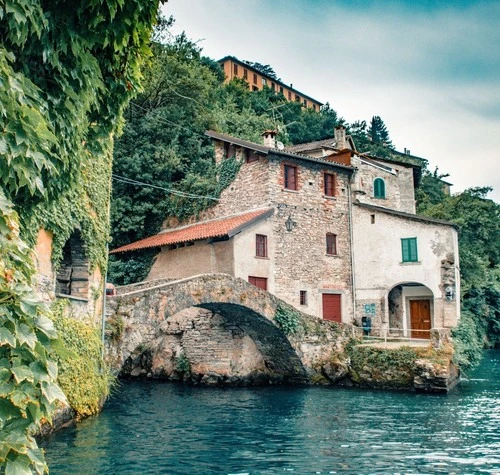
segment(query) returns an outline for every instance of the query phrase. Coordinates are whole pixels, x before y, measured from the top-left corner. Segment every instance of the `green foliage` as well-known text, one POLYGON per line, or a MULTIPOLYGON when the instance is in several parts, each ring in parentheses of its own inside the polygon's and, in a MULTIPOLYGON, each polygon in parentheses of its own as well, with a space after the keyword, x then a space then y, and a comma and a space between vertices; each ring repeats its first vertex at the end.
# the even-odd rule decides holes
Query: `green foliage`
POLYGON ((191 371, 191 366, 189 361, 185 354, 186 353, 181 353, 176 357, 175 364, 175 368, 177 372, 183 375, 189 375, 191 371))
POLYGON ((65 300, 60 300, 53 305, 53 314, 52 318, 61 340, 61 345, 55 351, 55 357, 59 370, 58 383, 66 396, 70 406, 76 413, 78 419, 98 413, 108 394, 112 378, 108 368, 104 366, 102 359, 102 345, 100 335, 100 329, 91 323, 77 320, 71 315, 69 303, 65 300))
POLYGON ((371 142, 375 144, 379 144, 384 146, 390 149, 394 148, 390 139, 389 138, 389 134, 386 126, 382 119, 378 116, 373 116, 371 120, 370 125, 367 131, 367 135, 371 142))
MULTIPOLYGON (((455 339, 457 347, 457 360, 463 369, 467 369, 479 363, 482 346, 487 338, 492 346, 500 341, 500 249, 498 245, 498 237, 500 233, 500 205, 485 197, 491 188, 472 188, 452 196, 445 196, 434 204, 431 199, 420 201, 420 212, 431 217, 447 220, 456 224, 459 229, 459 239, 462 300, 462 319, 455 333, 455 339)), ((430 176, 435 180, 422 181, 420 196, 431 196, 436 187, 435 176, 430 176)))
POLYGON ((124 333, 125 327, 125 322, 122 316, 115 313, 110 317, 106 319, 106 338, 113 343, 117 343, 121 341, 124 333))
POLYGON ((281 80, 277 75, 273 68, 269 65, 267 64, 265 65, 258 62, 253 62, 245 60, 243 62, 247 64, 263 74, 269 77, 278 81, 282 81, 281 80))
POLYGON ((298 331, 301 326, 301 317, 299 312, 290 306, 285 306, 280 304, 278 307, 274 316, 274 320, 278 326, 278 327, 282 329, 285 334, 294 334, 298 331))
POLYGON ((11 205, 0 188, 0 446, 0 467, 5 467, 6 473, 30 473, 31 469, 38 473, 43 473, 46 467, 43 461, 43 456, 31 434, 38 428, 43 418, 49 419, 57 402, 66 400, 64 395, 55 383, 57 375, 57 366, 50 356, 56 343, 56 332, 51 321, 47 318, 48 308, 41 302, 31 286, 34 270, 30 249, 18 236, 18 218, 11 205))
POLYGON ((102 3, 91 0, 76 2, 14 0, 0 4, 0 177, 0 469, 9 474, 43 473, 46 469, 42 454, 31 435, 43 419, 50 419, 54 404, 65 397, 56 384, 57 367, 50 357, 57 345, 53 324, 47 317, 48 312, 31 288, 34 270, 29 246, 41 225, 56 231, 56 256, 71 228, 79 224, 90 248, 93 265, 104 265, 104 249, 92 248, 91 242, 94 237, 100 247, 106 236, 107 190, 103 183, 109 183, 109 167, 97 168, 96 157, 101 157, 109 163, 113 134, 119 130, 124 106, 139 85, 141 60, 147 52, 147 42, 159 2, 112 0, 102 3), (97 213, 93 223, 82 223, 81 213, 85 206, 88 214, 97 213), (52 216, 56 209, 67 210, 67 216, 52 216), (14 207, 21 211, 21 232, 15 212, 14 207), (59 209, 55 202, 67 200, 59 209), (73 213, 72 206, 80 210, 73 213))
POLYGON ((459 324, 452 332, 452 336, 454 340, 455 351, 453 359, 454 363, 458 365, 463 370, 467 370, 472 369, 478 366, 482 358, 482 354, 484 346, 484 341, 485 333, 484 322, 470 311, 462 311, 461 318, 459 324))
POLYGON ((351 367, 357 372, 362 371, 365 366, 378 372, 383 372, 395 369, 407 368, 413 370, 417 356, 416 351, 412 348, 404 346, 397 349, 383 349, 368 347, 363 347, 354 345, 347 348, 350 359, 351 367))

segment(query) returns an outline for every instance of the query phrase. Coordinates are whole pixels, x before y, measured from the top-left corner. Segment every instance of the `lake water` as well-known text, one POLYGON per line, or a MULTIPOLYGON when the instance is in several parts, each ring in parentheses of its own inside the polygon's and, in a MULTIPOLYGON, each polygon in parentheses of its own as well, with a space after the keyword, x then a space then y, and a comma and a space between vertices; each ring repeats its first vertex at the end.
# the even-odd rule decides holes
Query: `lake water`
POLYGON ((500 474, 500 352, 488 351, 480 369, 451 394, 438 396, 420 394, 320 387, 293 388, 279 387, 222 389, 153 382, 123 382, 118 392, 109 400, 102 415, 52 435, 45 443, 51 475, 88 474, 416 474, 500 474))

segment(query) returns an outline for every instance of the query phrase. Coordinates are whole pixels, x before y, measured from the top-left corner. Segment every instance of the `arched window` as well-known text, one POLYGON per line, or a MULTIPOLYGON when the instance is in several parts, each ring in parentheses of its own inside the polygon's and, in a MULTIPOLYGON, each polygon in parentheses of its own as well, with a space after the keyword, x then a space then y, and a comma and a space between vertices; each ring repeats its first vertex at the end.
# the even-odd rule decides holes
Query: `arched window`
POLYGON ((385 183, 383 179, 381 178, 375 178, 373 188, 374 186, 374 198, 386 198, 385 183))

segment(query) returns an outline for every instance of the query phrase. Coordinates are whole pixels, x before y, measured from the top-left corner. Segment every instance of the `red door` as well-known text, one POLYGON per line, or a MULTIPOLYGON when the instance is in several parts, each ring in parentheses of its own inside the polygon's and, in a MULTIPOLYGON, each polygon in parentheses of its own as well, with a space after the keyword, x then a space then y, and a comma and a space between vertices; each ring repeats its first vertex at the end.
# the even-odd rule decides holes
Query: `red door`
POLYGON ((341 294, 322 294, 323 310, 323 319, 337 322, 341 323, 342 319, 341 310, 341 294))
POLYGON ((414 338, 429 339, 430 337, 431 321, 430 300, 426 299, 427 300, 410 300, 410 311, 411 333, 411 337, 414 338))
POLYGON ((248 280, 250 284, 254 285, 259 288, 267 291, 267 278, 251 276, 249 276, 248 280))

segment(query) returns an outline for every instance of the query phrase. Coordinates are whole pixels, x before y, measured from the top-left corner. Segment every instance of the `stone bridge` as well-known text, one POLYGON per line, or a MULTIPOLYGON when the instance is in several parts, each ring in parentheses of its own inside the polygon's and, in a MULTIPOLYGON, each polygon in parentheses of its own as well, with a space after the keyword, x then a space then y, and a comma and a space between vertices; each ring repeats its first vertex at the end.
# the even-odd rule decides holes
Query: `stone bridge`
POLYGON ((107 351, 113 367, 124 375, 171 379, 181 379, 211 384, 252 384, 288 382, 293 383, 318 382, 322 379, 335 381, 347 373, 347 363, 343 358, 345 345, 352 335, 353 328, 322 320, 300 312, 275 296, 254 286, 243 280, 224 274, 210 274, 169 282, 150 282, 119 288, 118 295, 107 298, 107 351), (294 328, 294 332, 285 332, 283 318, 294 328), (284 317, 276 319, 277 309, 284 317))

